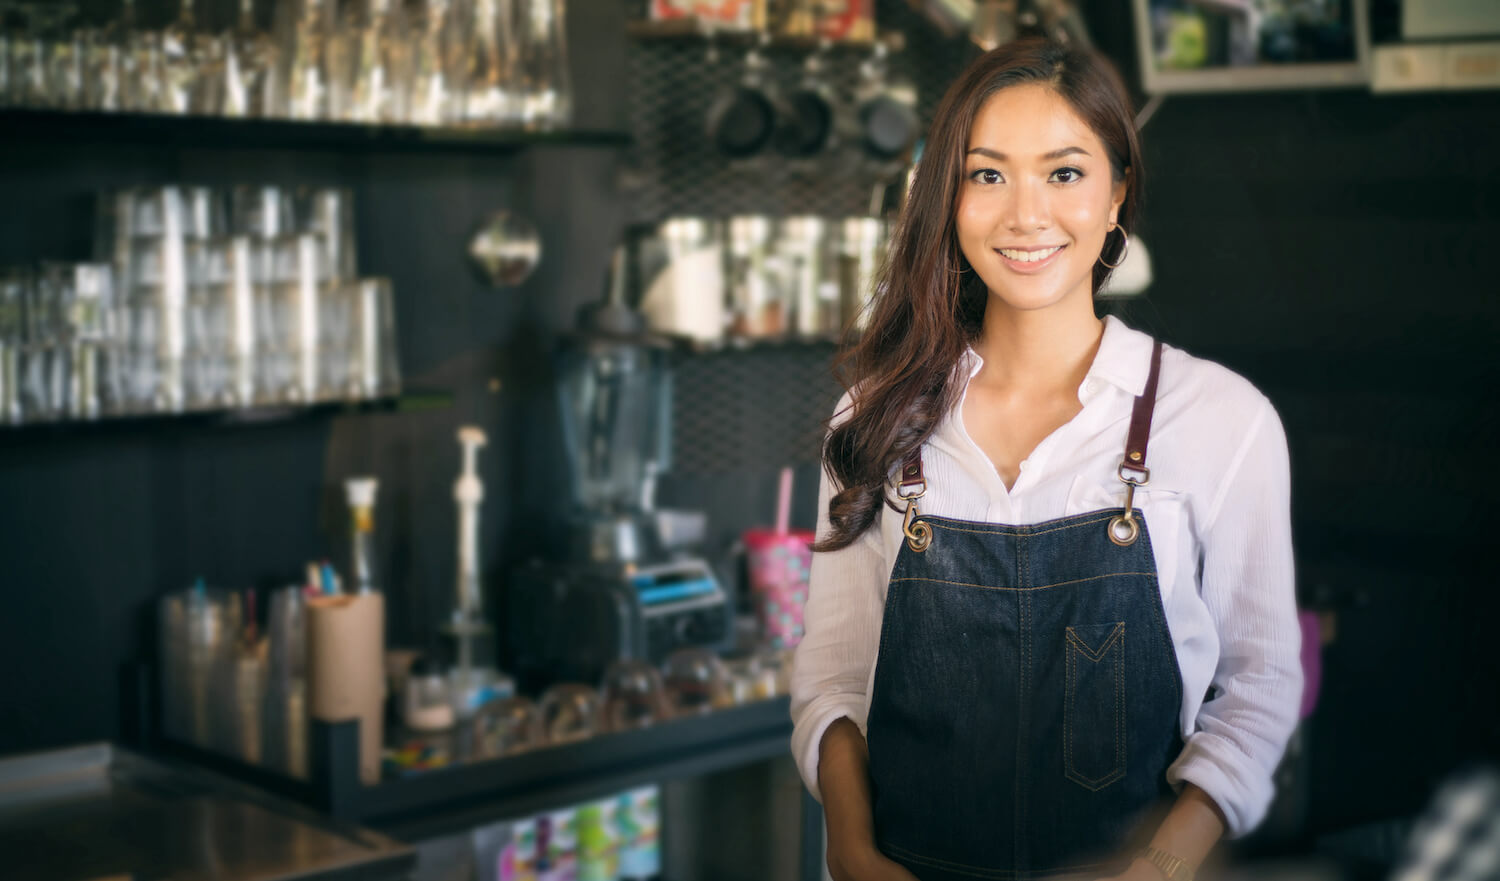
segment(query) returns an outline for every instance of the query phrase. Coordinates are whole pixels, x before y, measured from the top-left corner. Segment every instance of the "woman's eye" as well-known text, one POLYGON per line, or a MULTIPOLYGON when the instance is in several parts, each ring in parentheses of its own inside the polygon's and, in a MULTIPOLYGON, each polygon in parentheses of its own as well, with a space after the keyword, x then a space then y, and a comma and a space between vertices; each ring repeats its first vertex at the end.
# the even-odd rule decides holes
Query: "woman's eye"
POLYGON ((973 181, 985 184, 995 184, 1003 182, 1003 178, 998 171, 991 169, 981 169, 971 173, 970 178, 973 181))
POLYGON ((1071 183, 1081 179, 1083 176, 1082 172, 1076 168, 1069 167, 1058 170, 1054 172, 1052 178, 1057 181, 1063 183, 1071 183))

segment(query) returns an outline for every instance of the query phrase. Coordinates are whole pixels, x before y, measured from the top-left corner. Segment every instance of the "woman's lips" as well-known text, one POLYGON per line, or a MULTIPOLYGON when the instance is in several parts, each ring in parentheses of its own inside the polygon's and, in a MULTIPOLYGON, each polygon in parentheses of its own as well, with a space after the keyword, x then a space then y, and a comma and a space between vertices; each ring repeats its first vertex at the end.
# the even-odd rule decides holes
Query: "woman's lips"
POLYGON ((994 249, 996 253, 1007 267, 1016 272, 1023 274, 1033 274, 1044 269, 1057 259, 1066 246, 1058 246, 1049 256, 1044 259, 1032 262, 1016 260, 1006 256, 1000 249, 994 249))

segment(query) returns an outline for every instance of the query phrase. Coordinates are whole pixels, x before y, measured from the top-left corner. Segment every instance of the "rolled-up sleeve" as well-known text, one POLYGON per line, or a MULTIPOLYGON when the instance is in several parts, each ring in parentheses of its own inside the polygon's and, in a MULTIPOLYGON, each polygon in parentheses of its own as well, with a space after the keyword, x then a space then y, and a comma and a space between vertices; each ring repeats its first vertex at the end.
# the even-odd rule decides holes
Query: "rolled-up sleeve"
POLYGON ((1274 773, 1296 724, 1303 685, 1291 539, 1289 464, 1284 430, 1269 402, 1265 403, 1232 460, 1203 527, 1201 593, 1219 635, 1220 653, 1213 679, 1213 698, 1203 704, 1180 756, 1167 771, 1167 780, 1176 788, 1186 781, 1197 785, 1213 799, 1228 821, 1227 838, 1242 838, 1262 822, 1274 795, 1274 773))
MULTIPOLYGON (((870 671, 875 661, 883 606, 884 587, 890 572, 881 548, 879 519, 851 545, 834 552, 814 554, 804 618, 805 635, 796 650, 791 680, 792 752, 805 784, 813 796, 821 802, 818 780, 819 747, 827 727, 841 717, 848 717, 864 730, 867 707, 867 686, 870 671)), ((819 489, 816 535, 821 540, 829 533, 828 504, 835 486, 824 468, 819 489)), ((847 394, 835 413, 843 413, 848 404, 847 394)))

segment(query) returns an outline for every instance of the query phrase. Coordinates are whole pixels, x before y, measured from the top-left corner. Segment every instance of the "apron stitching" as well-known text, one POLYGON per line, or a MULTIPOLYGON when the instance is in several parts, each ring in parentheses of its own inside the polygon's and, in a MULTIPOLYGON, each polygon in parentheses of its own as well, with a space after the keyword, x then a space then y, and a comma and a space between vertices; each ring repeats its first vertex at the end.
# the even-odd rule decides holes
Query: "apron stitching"
MULTIPOLYGON (((1021 593, 1017 599, 1021 614, 1023 667, 1020 680, 1020 706, 1016 764, 1017 769, 1016 782, 1015 840, 1013 850, 1020 865, 1027 865, 1030 861, 1027 816, 1029 779, 1025 761, 1030 745, 1027 735, 1031 724, 1031 655, 1033 635, 1031 627, 1031 610, 1027 594, 1021 593)), ((1017 584, 1028 589, 1031 585, 1031 547, 1025 536, 1016 537, 1018 560, 1022 567, 1017 584)))
POLYGON ((1051 588, 1067 586, 1101 579, 1130 576, 1144 576, 1155 579, 1155 574, 1146 572, 1117 572, 1032 587, 1006 587, 911 576, 889 579, 893 582, 925 582, 998 591, 1017 591, 1021 592, 1043 590, 1051 588))
POLYGON ((1075 524, 1064 525, 1036 531, 1007 529, 972 529, 946 525, 938 518, 928 515, 924 515, 921 520, 939 528, 951 531, 977 534, 1023 536, 1038 536, 1054 532, 1085 527, 1109 520, 1115 515, 1111 514, 1075 524))
POLYGON ((1126 648, 1124 644, 1125 638, 1125 623, 1121 621, 1119 643, 1120 651, 1115 663, 1116 683, 1117 737, 1116 753, 1122 779, 1128 772, 1128 753, 1126 749, 1127 729, 1125 723, 1125 707, 1126 703, 1125 684, 1123 672, 1125 663, 1126 648))
POLYGON ((1117 640, 1122 640, 1126 623, 1122 621, 1112 630, 1109 637, 1103 645, 1096 650, 1090 647, 1077 634, 1073 626, 1067 626, 1066 633, 1068 640, 1073 643, 1092 660, 1098 662, 1117 640))
POLYGON ((1089 790, 1097 792, 1126 776, 1128 756, 1125 746, 1125 707, 1123 663, 1125 628, 1125 622, 1119 622, 1104 645, 1096 653, 1086 645, 1071 626, 1066 628, 1067 641, 1075 650, 1065 652, 1065 687, 1064 728, 1065 772, 1068 779, 1089 790), (1077 771, 1072 752, 1071 708, 1077 704, 1073 686, 1077 678, 1078 664, 1075 654, 1083 654, 1097 664, 1118 643, 1120 648, 1114 667, 1116 689, 1114 693, 1116 732, 1116 768, 1102 778, 1089 778, 1077 771))
MULTIPOLYGON (((1032 680, 1032 655, 1034 636, 1032 628, 1032 611, 1028 595, 1023 593, 1018 597, 1023 613, 1025 664, 1022 674, 1022 710, 1024 721, 1018 740, 1018 753, 1017 758, 1019 803, 1017 813, 1018 836, 1016 850, 1023 858, 1022 865, 1029 862, 1029 819, 1028 814, 1030 778, 1025 760, 1030 751, 1030 744, 1032 680)), ((1030 580, 1030 554, 1028 549, 1026 553, 1026 578, 1030 580)))
POLYGON ((1074 683, 1076 676, 1076 668, 1077 662, 1075 652, 1065 651, 1065 701, 1063 717, 1065 761, 1065 772, 1067 776, 1072 777, 1071 769, 1075 767, 1072 755, 1072 725, 1073 709, 1075 701, 1074 692, 1074 683))

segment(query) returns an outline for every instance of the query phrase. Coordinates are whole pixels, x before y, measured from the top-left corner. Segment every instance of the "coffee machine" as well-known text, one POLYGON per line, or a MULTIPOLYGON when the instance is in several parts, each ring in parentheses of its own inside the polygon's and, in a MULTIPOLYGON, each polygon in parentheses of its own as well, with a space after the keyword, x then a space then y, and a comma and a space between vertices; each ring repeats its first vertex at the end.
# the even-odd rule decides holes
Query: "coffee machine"
POLYGON ((634 658, 658 664, 675 649, 688 646, 724 648, 732 638, 732 605, 713 569, 697 553, 706 533, 706 518, 699 512, 658 510, 654 499, 656 480, 671 467, 671 352, 665 340, 647 333, 644 318, 625 303, 625 248, 615 249, 607 298, 580 308, 575 332, 564 338, 557 352, 557 394, 571 486, 571 509, 566 522, 566 550, 561 559, 534 561, 518 570, 507 592, 509 666, 523 690, 536 691, 555 681, 599 682, 611 661, 634 658))

